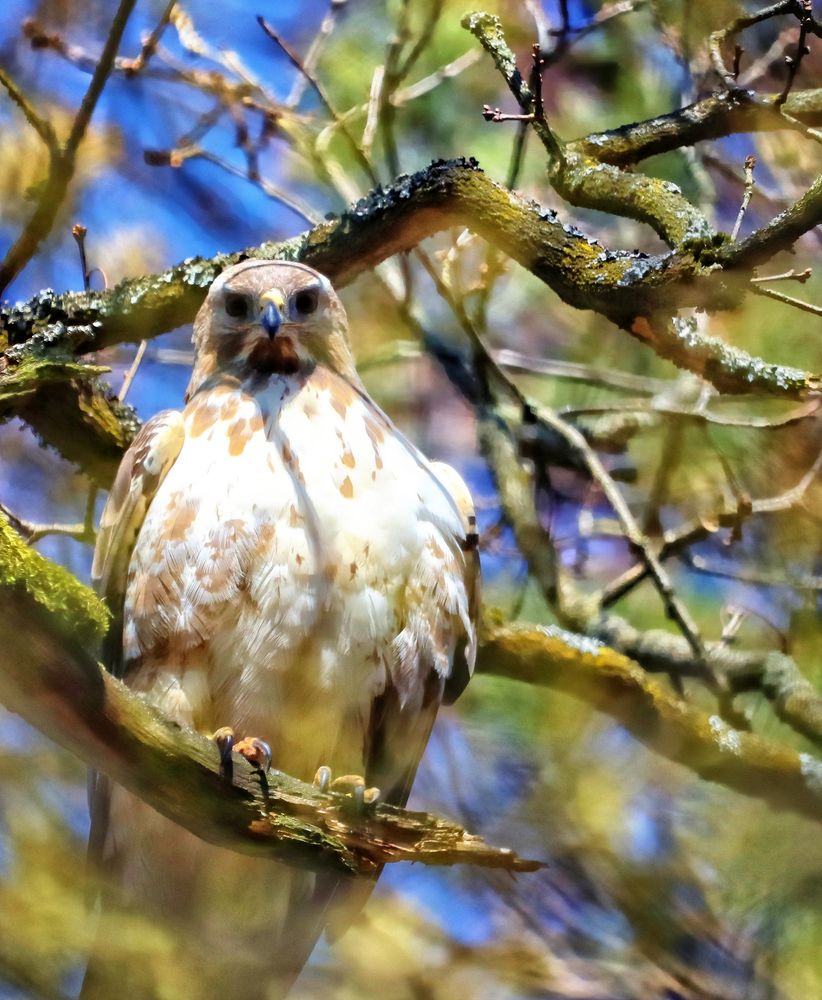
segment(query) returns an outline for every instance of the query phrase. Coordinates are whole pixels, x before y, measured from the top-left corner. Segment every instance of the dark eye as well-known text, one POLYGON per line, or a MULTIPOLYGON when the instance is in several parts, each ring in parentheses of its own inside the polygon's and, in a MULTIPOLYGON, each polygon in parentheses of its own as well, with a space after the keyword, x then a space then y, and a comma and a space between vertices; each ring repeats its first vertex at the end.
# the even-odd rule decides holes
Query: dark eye
POLYGON ((312 314, 317 310, 319 302, 319 290, 315 288, 310 288, 298 292, 294 297, 293 302, 293 306, 296 313, 303 316, 312 314))
POLYGON ((228 293, 225 298, 225 310, 228 316, 235 318, 247 318, 249 314, 249 300, 245 295, 238 293, 228 293))

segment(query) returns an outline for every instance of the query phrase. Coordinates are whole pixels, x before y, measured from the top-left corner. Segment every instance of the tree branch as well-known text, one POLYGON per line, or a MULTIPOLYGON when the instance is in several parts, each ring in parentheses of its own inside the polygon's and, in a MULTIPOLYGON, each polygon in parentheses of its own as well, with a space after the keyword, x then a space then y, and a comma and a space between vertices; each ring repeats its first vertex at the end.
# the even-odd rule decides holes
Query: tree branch
POLYGON ((484 672, 567 692, 586 701, 618 721, 646 746, 670 760, 680 763, 702 777, 768 803, 771 807, 797 812, 818 821, 822 820, 822 760, 729 726, 718 715, 708 715, 684 700, 671 695, 632 660, 597 641, 552 627, 521 624, 504 627, 492 627, 484 634, 479 668, 484 672))
POLYGON ((382 864, 405 860, 434 865, 467 863, 516 871, 532 871, 542 866, 506 850, 492 847, 455 824, 430 815, 382 805, 358 813, 349 796, 320 792, 316 787, 274 771, 264 776, 236 754, 231 781, 220 776, 219 753, 212 740, 168 721, 99 666, 89 655, 83 641, 100 635, 108 614, 97 598, 67 573, 24 545, 0 513, 0 635, 4 657, 0 673, 0 701, 57 742, 132 791, 163 814, 204 839, 243 853, 261 855, 311 869, 328 868, 351 874, 373 874, 382 864))
MULTIPOLYGON (((219 753, 211 740, 169 722, 95 663, 86 650, 107 628, 108 613, 97 597, 67 572, 27 547, 0 513, 0 638, 4 652, 0 679, 0 701, 57 742, 124 785, 168 817, 205 839, 243 853, 258 854, 308 868, 328 867, 348 873, 370 873, 382 864, 408 859, 434 865, 468 863, 528 872, 539 866, 467 834, 460 826, 423 814, 381 805, 361 816, 352 809, 350 800, 272 771, 266 780, 242 757, 235 755, 231 782, 219 775, 219 753)), ((478 671, 568 692, 613 717, 650 749, 708 779, 777 807, 822 820, 822 762, 726 725, 667 692, 633 660, 598 641, 552 627, 490 624, 481 637, 478 671)), ((806 693, 786 657, 776 653, 763 660, 728 650, 728 674, 741 691, 763 679, 800 702, 806 693)), ((687 641, 665 635, 688 651, 687 641)), ((810 708, 820 717, 819 698, 810 708)))
MULTIPOLYGON (((596 310, 676 364, 700 374, 726 392, 765 392, 799 399, 819 388, 819 379, 803 371, 764 362, 718 340, 694 335, 688 328, 671 327, 670 314, 685 307, 733 308, 740 303, 750 275, 745 271, 744 242, 731 248, 722 258, 739 271, 740 282, 730 285, 711 254, 707 262, 687 249, 651 257, 641 253, 608 249, 572 226, 492 182, 472 160, 440 162, 385 189, 377 188, 340 217, 283 243, 267 243, 243 252, 189 259, 163 273, 124 281, 110 291, 56 295, 46 290, 22 305, 0 307, 0 331, 5 331, 10 345, 27 341, 20 354, 32 349, 31 335, 40 333, 50 352, 61 350, 82 353, 124 341, 136 343, 191 321, 211 282, 224 268, 245 258, 302 260, 329 275, 339 288, 394 254, 414 247, 422 240, 454 225, 466 226, 508 254, 541 279, 565 301, 578 308, 596 310)), ((811 212, 804 212, 801 221, 791 212, 785 233, 777 218, 768 244, 780 249, 816 222, 811 212)))
MULTIPOLYGON (((570 149, 583 155, 617 166, 630 166, 646 158, 733 134, 791 129, 802 131, 801 126, 785 118, 775 106, 776 95, 757 96, 748 91, 734 90, 712 95, 673 112, 604 132, 591 134, 568 144, 570 149)), ((802 125, 822 125, 822 88, 791 93, 783 109, 802 125)))

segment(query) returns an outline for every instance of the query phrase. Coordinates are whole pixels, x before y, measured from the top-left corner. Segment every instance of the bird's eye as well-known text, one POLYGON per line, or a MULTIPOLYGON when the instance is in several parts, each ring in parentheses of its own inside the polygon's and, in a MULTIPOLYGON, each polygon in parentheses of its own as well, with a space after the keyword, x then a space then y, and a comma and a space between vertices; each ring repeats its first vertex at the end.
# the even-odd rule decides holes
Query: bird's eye
POLYGON ((310 315, 317 310, 319 303, 319 290, 315 288, 309 288, 299 292, 294 296, 293 303, 294 311, 298 314, 304 316, 310 315))
POLYGON ((228 316, 233 318, 244 319, 249 317, 249 300, 245 295, 238 293, 228 293, 225 298, 225 310, 228 316))

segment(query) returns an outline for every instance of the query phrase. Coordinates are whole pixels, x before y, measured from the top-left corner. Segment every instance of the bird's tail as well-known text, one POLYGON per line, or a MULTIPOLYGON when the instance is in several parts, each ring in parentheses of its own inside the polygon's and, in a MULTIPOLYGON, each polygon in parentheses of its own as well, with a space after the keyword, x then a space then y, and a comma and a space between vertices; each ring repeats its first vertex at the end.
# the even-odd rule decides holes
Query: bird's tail
POLYGON ((250 997, 273 1000, 284 997, 304 966, 327 922, 329 901, 339 896, 327 876, 320 876, 263 859, 245 856, 210 845, 155 813, 149 807, 115 786, 112 790, 114 809, 131 814, 131 823, 117 823, 118 836, 108 846, 104 877, 99 894, 100 921, 80 1000, 108 1000, 125 995, 134 1000, 168 1000, 182 996, 189 1000, 246 1000, 250 997))

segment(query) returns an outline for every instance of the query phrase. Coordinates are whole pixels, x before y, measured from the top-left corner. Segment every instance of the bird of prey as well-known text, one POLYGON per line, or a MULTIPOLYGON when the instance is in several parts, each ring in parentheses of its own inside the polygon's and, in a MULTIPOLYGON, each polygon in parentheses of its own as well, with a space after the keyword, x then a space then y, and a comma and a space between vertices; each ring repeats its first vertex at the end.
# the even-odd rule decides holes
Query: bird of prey
MULTIPOLYGON (((320 771, 360 775, 389 802, 404 805, 440 702, 454 699, 468 682, 475 656, 478 571, 475 516, 468 489, 453 468, 426 460, 370 398, 355 369, 343 306, 326 277, 300 263, 248 260, 227 269, 213 283, 194 323, 195 362, 184 409, 159 413, 145 425, 124 457, 102 516, 92 574, 116 617, 104 654, 110 669, 174 721, 212 735, 217 730, 267 742, 276 768, 307 781, 320 771)), ((97 946, 85 980, 83 997, 178 995, 156 982, 162 965, 130 954, 127 929, 130 910, 156 917, 158 927, 177 926, 181 943, 174 955, 177 974, 187 976, 181 994, 189 998, 271 996, 260 985, 279 977, 281 991, 295 978, 336 906, 348 918, 370 887, 340 887, 337 877, 309 873, 209 845, 161 816, 128 792, 99 776, 92 781, 92 848, 106 873, 97 946)))

